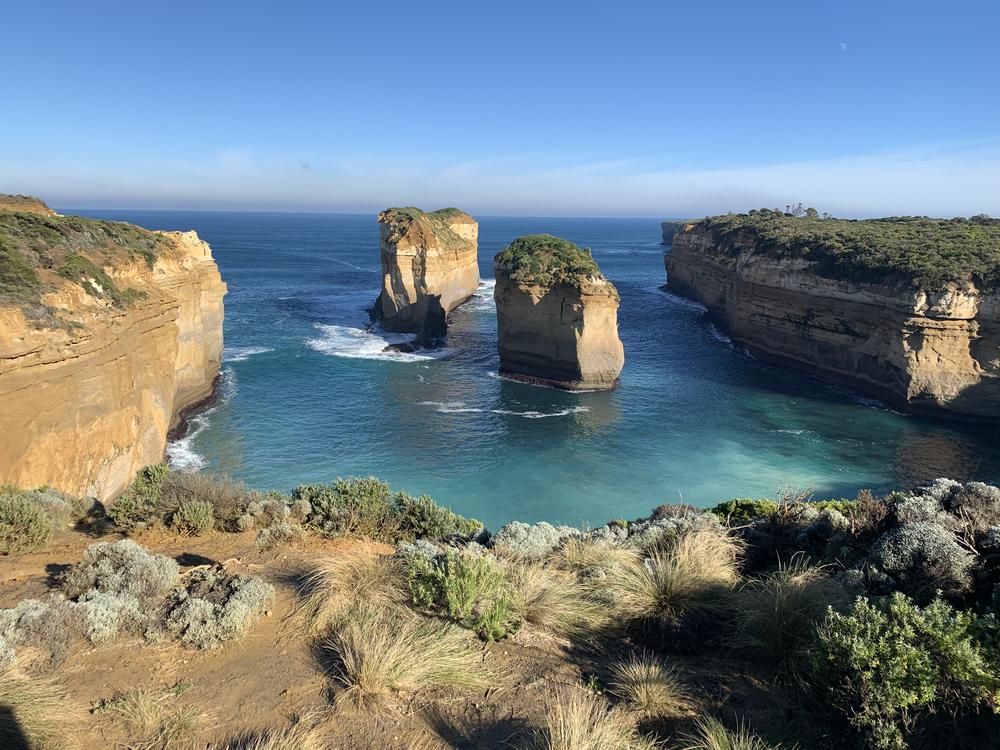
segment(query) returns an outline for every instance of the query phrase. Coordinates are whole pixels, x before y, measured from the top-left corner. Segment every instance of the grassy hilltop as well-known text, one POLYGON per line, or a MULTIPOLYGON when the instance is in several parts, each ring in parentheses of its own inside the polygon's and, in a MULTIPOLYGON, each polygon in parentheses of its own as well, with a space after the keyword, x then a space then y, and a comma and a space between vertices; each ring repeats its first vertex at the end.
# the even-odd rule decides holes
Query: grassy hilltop
POLYGON ((109 298, 115 305, 124 306, 143 295, 141 290, 119 289, 101 268, 137 258, 151 266, 168 240, 161 235, 126 223, 59 215, 39 209, 45 205, 39 201, 21 196, 0 196, 0 304, 18 304, 38 311, 41 294, 64 278, 82 285, 92 294, 109 298))
POLYGON ((692 221, 687 225, 711 233, 719 244, 736 252, 741 244, 749 242, 760 252, 781 256, 802 257, 814 262, 816 271, 825 276, 880 283, 905 284, 936 290, 953 281, 973 281, 987 289, 1000 285, 1000 220, 979 216, 968 219, 935 219, 924 217, 894 217, 864 220, 851 220, 792 215, 762 208, 747 214, 733 214, 692 221))
POLYGON ((176 473, 158 465, 144 470, 126 493, 107 509, 47 490, 0 489, 0 574, 10 583, 0 594, 0 683, 0 701, 33 749, 65 748, 72 737, 86 750, 120 739, 129 748, 247 750, 371 747, 416 748, 513 747, 538 750, 814 750, 990 747, 1000 729, 1000 488, 941 480, 916 492, 815 501, 802 492, 767 500, 734 498, 706 511, 679 504, 658 506, 647 519, 616 520, 594 530, 514 522, 493 533, 424 497, 394 491, 374 477, 300 486, 291 493, 257 492, 219 476, 176 473))
POLYGON ((605 279, 588 248, 581 248, 571 242, 549 234, 519 236, 495 256, 495 267, 505 269, 513 281, 529 285, 548 286, 564 284, 578 289, 591 278, 605 279))

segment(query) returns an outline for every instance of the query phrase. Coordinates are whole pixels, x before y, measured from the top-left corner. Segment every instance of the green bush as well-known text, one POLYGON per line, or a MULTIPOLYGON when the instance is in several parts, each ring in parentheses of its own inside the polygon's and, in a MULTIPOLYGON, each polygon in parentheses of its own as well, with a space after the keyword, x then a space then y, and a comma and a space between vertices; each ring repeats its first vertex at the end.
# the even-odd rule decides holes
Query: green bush
POLYGON ((721 520, 732 525, 743 525, 760 516, 772 516, 778 511, 778 503, 774 500, 746 498, 736 498, 718 504, 709 511, 715 515, 721 520))
POLYGON ((495 257, 496 268, 506 270, 512 280, 520 283, 544 286, 563 284, 578 288, 589 278, 604 279, 588 248, 582 249, 573 243, 549 234, 519 236, 495 257))
POLYGON ((212 530, 215 523, 213 508, 211 503, 205 500, 188 499, 181 501, 177 509, 172 515, 171 524, 174 529, 180 532, 197 536, 212 530))
POLYGON ((344 479, 338 477, 333 484, 302 485, 296 488, 293 493, 294 501, 308 501, 311 510, 306 520, 307 525, 326 535, 354 534, 363 535, 375 540, 392 541, 398 537, 399 525, 391 502, 389 485, 373 477, 344 479))
POLYGON ((52 535, 53 525, 51 520, 40 505, 32 501, 25 493, 5 488, 0 491, 0 554, 10 554, 30 551, 40 548, 48 542, 52 535))
POLYGON ((108 508, 107 515, 118 528, 126 533, 147 528, 161 518, 159 507, 162 485, 171 472, 166 462, 145 467, 139 471, 128 490, 108 508))
POLYGON ((969 613, 957 612, 939 598, 922 609, 898 592, 880 605, 859 597, 850 612, 841 615, 831 610, 818 632, 819 639, 812 675, 815 684, 828 693, 833 704, 864 734, 870 746, 879 750, 898 750, 908 747, 906 735, 931 714, 942 712, 955 716, 989 706, 997 712, 1000 695, 1000 671, 974 637, 977 620, 969 613))
POLYGON ((499 640, 515 632, 520 623, 515 589, 496 559, 491 556, 449 552, 431 560, 416 555, 407 560, 408 585, 412 601, 418 608, 441 611, 457 622, 472 629, 481 637, 489 641, 499 640))
POLYGON ((394 508, 402 535, 411 538, 440 538, 452 535, 457 535, 468 538, 474 536, 482 528, 482 524, 474 519, 467 519, 445 507, 436 504, 431 497, 424 495, 417 497, 402 492, 395 495, 394 508))
POLYGON ((248 489, 243 483, 235 481, 225 475, 196 472, 174 472, 168 475, 160 486, 160 495, 157 510, 161 516, 174 516, 182 505, 193 502, 203 503, 209 505, 216 527, 231 530, 238 530, 237 518, 246 512, 256 501, 263 506, 265 498, 262 494, 248 489))

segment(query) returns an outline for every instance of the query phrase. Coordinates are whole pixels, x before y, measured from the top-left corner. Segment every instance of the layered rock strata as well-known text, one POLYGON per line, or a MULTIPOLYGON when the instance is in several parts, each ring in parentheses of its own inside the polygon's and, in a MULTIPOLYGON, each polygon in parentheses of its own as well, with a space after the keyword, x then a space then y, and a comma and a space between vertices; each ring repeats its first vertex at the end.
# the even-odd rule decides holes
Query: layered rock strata
POLYGON ((704 303, 710 315, 733 339, 756 355, 843 382, 913 412, 980 420, 1000 419, 1000 289, 973 278, 928 284, 896 277, 891 273, 867 274, 881 280, 866 280, 853 273, 840 272, 816 253, 814 239, 811 252, 776 252, 771 238, 766 246, 753 237, 728 236, 724 238, 700 221, 687 224, 675 237, 665 259, 669 290, 704 303))
POLYGON ((418 345, 430 344, 446 334, 448 316, 453 310, 473 296, 479 285, 478 253, 478 224, 471 216, 455 208, 427 212, 410 207, 388 209, 379 213, 382 286, 373 310, 373 316, 387 330, 417 334, 418 345))
POLYGON ((212 394, 222 356, 224 283, 207 244, 193 232, 150 232, 122 223, 50 216, 40 220, 24 211, 0 212, 0 270, 15 268, 22 274, 17 287, 0 287, 0 432, 0 481, 33 488, 44 484, 70 494, 110 500, 127 487, 139 467, 163 460, 168 432, 183 412, 212 394))
POLYGON ((498 320, 498 346, 501 374, 508 378, 571 390, 608 390, 617 386, 624 363, 624 351, 617 330, 618 293, 613 284, 603 276, 587 250, 550 235, 532 235, 517 239, 495 257, 495 297, 498 320))

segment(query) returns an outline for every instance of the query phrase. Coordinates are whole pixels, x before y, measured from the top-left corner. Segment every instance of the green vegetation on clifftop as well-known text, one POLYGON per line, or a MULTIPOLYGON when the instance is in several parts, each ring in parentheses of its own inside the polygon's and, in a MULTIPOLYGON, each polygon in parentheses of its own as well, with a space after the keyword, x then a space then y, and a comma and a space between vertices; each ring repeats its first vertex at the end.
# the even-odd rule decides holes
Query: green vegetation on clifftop
POLYGON ((550 286, 561 283, 578 288, 590 278, 604 279, 588 248, 582 249, 573 243, 549 234, 519 236, 495 257, 495 266, 506 270, 513 281, 541 286, 550 286))
POLYGON ((863 282, 909 284, 936 291, 949 282, 970 280, 986 287, 1000 286, 1000 220, 979 216, 970 218, 938 219, 923 217, 891 217, 879 219, 852 220, 789 215, 778 211, 762 209, 748 213, 710 217, 691 223, 692 227, 710 232, 718 244, 734 253, 749 243, 760 253, 804 258, 813 262, 815 271, 824 276, 863 282))

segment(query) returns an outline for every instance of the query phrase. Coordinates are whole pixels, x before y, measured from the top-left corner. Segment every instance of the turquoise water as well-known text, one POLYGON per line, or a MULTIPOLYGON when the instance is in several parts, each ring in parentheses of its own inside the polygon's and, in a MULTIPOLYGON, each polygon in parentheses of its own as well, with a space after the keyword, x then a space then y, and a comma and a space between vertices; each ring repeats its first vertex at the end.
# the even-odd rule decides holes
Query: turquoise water
POLYGON ((446 350, 431 356, 381 353, 388 337, 365 331, 367 306, 375 299, 379 282, 377 225, 373 216, 123 211, 72 211, 159 229, 195 229, 210 243, 230 291, 226 299, 225 356, 222 401, 194 418, 188 437, 170 447, 171 459, 180 467, 224 471, 257 487, 287 490, 300 483, 372 473, 411 493, 425 493, 494 527, 513 519, 599 524, 616 517, 637 518, 659 503, 682 500, 704 505, 738 495, 770 496, 784 486, 811 487, 821 496, 852 496, 861 487, 883 490, 941 476, 1000 480, 1000 438, 994 428, 949 425, 901 415, 849 391, 755 359, 737 349, 707 322, 701 307, 665 293, 658 220, 480 218, 480 266, 483 277, 492 277, 492 255, 519 233, 550 232, 587 246, 621 293, 620 332, 627 356, 620 387, 616 392, 573 394, 498 380, 492 286, 485 282, 476 298, 455 314, 446 350))

